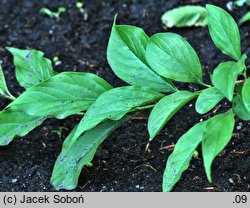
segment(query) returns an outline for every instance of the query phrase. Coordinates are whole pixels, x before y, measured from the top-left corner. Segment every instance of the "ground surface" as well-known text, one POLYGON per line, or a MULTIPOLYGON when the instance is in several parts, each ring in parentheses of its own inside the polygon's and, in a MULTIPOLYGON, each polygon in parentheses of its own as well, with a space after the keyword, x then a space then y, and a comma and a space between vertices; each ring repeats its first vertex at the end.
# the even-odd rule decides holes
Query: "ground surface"
MULTIPOLYGON (((175 0, 171 1, 161 0, 125 0, 121 1, 109 0, 103 1, 97 0, 85 1, 84 15, 75 6, 75 1, 43 0, 39 1, 17 0, 0 0, 0 56, 10 89, 16 96, 24 90, 18 86, 14 76, 14 68, 11 57, 4 48, 10 46, 21 48, 31 48, 43 50, 48 58, 58 56, 63 63, 54 68, 58 71, 87 71, 95 73, 103 77, 113 85, 117 86, 124 83, 114 76, 106 61, 106 49, 109 35, 114 15, 118 13, 118 23, 136 25, 142 27, 150 35, 164 30, 161 24, 160 17, 164 11, 181 5, 196 2, 196 4, 214 3, 225 8, 227 1, 183 1, 175 0), (61 17, 59 21, 39 14, 39 9, 44 6, 54 10, 60 6, 66 6, 68 10, 61 17)), ((181 110, 168 124, 165 128, 149 147, 149 151, 144 152, 149 137, 146 130, 146 120, 133 120, 114 132, 103 144, 93 162, 95 167, 89 168, 84 168, 81 174, 77 191, 161 191, 162 176, 167 158, 171 151, 163 147, 174 144, 180 136, 201 119, 206 119, 211 115, 199 116, 194 110, 192 103, 181 110)), ((0 191, 54 191, 49 182, 55 160, 59 153, 64 139, 80 118, 74 116, 64 120, 48 120, 42 126, 37 128, 24 138, 17 138, 8 146, 0 149, 0 191), (54 130, 62 130, 62 136, 58 135, 54 130)), ((201 156, 197 159, 193 159, 191 167, 184 174, 174 191, 250 191, 250 130, 248 122, 237 121, 235 135, 225 150, 215 161, 213 167, 213 184, 208 183, 204 171, 201 156)), ((198 52, 204 67, 204 77, 209 83, 209 74, 219 62, 227 60, 213 45, 206 28, 170 30, 184 36, 198 52)), ((242 49, 250 56, 250 46, 249 23, 241 27, 242 49)), ((231 14, 238 20, 249 8, 236 8, 231 14)), ((2 108, 9 102, 0 98, 0 107, 2 108)), ((177 84, 178 87, 194 87, 177 84)), ((142 115, 147 116, 148 112, 142 115)))

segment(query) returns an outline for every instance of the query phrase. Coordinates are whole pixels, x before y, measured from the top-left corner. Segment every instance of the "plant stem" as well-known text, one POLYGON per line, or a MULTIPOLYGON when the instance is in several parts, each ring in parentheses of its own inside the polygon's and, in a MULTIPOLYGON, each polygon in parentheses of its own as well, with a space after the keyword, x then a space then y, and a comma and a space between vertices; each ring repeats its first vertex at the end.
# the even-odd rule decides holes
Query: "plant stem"
POLYGON ((244 83, 246 80, 239 80, 235 82, 237 83, 236 84, 244 83))
POLYGON ((200 82, 201 85, 207 87, 208 88, 212 87, 212 86, 202 82, 201 84, 200 82))
POLYGON ((154 107, 156 105, 154 104, 146 106, 138 107, 128 112, 135 112, 136 111, 149 109, 154 107))
POLYGON ((80 113, 75 114, 77 115, 81 115, 82 116, 86 114, 84 112, 80 112, 80 113))
POLYGON ((10 94, 11 95, 9 95, 4 94, 4 95, 1 96, 12 101, 13 101, 17 98, 10 94))
POLYGON ((244 68, 243 75, 246 81, 247 77, 247 68, 245 64, 244 68))

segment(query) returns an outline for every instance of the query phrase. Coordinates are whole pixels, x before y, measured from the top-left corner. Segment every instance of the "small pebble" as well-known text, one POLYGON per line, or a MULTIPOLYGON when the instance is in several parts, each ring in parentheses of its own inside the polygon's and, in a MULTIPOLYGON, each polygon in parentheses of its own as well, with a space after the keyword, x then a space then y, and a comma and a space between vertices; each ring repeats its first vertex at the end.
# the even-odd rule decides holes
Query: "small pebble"
POLYGON ((190 109, 193 105, 194 104, 189 104, 190 109))
POLYGON ((231 1, 227 3, 226 6, 228 10, 232 12, 233 10, 233 2, 231 1))
POLYGON ((141 187, 138 185, 134 186, 138 189, 141 187))
POLYGON ((61 61, 57 61, 56 63, 55 61, 55 66, 58 66, 62 64, 62 62, 61 61))
POLYGON ((242 125, 241 127, 240 125, 236 127, 237 130, 241 130, 242 129, 242 125))
POLYGON ((17 179, 12 179, 12 181, 11 181, 13 184, 17 182, 17 179))
POLYGON ((84 21, 86 21, 88 20, 88 14, 86 13, 84 13, 84 19, 83 17, 84 21))
POLYGON ((229 178, 229 182, 231 183, 235 183, 234 182, 232 178, 229 178))

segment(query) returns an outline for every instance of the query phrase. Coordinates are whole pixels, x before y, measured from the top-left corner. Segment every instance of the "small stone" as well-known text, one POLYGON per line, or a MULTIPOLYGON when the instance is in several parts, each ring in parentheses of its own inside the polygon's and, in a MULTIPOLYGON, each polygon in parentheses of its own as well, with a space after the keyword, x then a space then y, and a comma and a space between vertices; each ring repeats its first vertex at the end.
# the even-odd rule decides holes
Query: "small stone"
POLYGON ((138 185, 136 185, 135 188, 139 189, 141 187, 138 185))
POLYGON ((62 64, 62 62, 61 61, 57 61, 56 63, 55 61, 55 66, 58 66, 62 64))
POLYGON ((13 180, 11 181, 14 185, 17 181, 17 179, 12 179, 13 180))
POLYGON ((242 129, 242 125, 241 127, 240 125, 236 127, 237 130, 241 130, 242 129))
POLYGON ((189 104, 190 109, 193 105, 194 104, 189 104))
POLYGON ((232 178, 229 178, 229 182, 233 184, 234 182, 232 178))
POLYGON ((84 21, 87 21, 88 19, 88 14, 86 13, 84 13, 84 18, 83 16, 84 21))
POLYGON ((233 10, 233 6, 234 6, 232 1, 231 1, 227 3, 226 6, 228 10, 232 12, 233 10))

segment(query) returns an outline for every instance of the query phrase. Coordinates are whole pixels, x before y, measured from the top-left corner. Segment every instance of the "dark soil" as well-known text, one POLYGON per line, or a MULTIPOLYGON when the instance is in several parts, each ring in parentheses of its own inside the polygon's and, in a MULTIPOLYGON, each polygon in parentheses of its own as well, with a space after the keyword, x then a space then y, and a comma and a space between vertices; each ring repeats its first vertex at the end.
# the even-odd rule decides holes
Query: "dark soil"
MULTIPOLYGON (((166 10, 185 4, 199 4, 212 3, 225 8, 227 1, 203 1, 195 0, 185 1, 175 0, 171 1, 161 0, 123 0, 119 1, 111 0, 102 1, 98 0, 85 1, 85 6, 82 14, 75 6, 76 1, 68 0, 62 1, 56 0, 52 1, 46 0, 37 1, 27 0, 0 0, 0 58, 3 62, 3 68, 11 91, 16 96, 24 90, 18 85, 14 75, 14 68, 10 54, 5 49, 6 45, 21 48, 32 48, 44 51, 47 57, 52 58, 57 55, 63 64, 54 67, 58 71, 88 71, 99 75, 115 86, 125 84, 117 78, 111 70, 106 59, 106 49, 109 35, 114 15, 118 13, 118 22, 122 24, 130 24, 142 27, 150 36, 154 33, 164 31, 160 18, 161 14, 166 10), (67 6, 67 12, 63 13, 59 21, 40 14, 38 9, 45 7, 55 10, 60 6, 67 6)), ((114 132, 103 144, 93 162, 95 167, 89 168, 84 168, 80 177, 77 191, 161 191, 162 176, 167 158, 172 151, 166 147, 175 143, 181 135, 201 119, 207 119, 210 115, 200 116, 195 112, 193 103, 184 108, 169 122, 167 126, 152 143, 146 152, 145 148, 149 138, 146 127, 147 120, 132 120, 114 132)), ((49 119, 42 125, 23 138, 16 138, 9 146, 0 148, 0 191, 54 191, 49 182, 54 163, 60 151, 63 140, 81 117, 73 116, 64 120, 49 119)), ((235 133, 232 140, 223 152, 215 161, 213 167, 213 183, 207 183, 200 153, 199 159, 193 159, 190 167, 173 191, 250 191, 250 122, 237 121, 235 133)), ((191 28, 189 29, 174 29, 170 31, 183 35, 198 52, 204 67, 204 76, 206 81, 210 82, 209 75, 217 64, 228 59, 223 55, 213 45, 206 28, 191 28)), ((250 40, 249 29, 250 23, 241 27, 242 48, 250 57, 250 40)), ((231 13, 238 20, 250 7, 237 8, 231 13)), ((0 109, 9 104, 7 100, 0 99, 0 109)), ((194 86, 177 84, 179 88, 186 87, 193 90, 194 86)), ((145 112, 142 116, 147 116, 149 112, 145 112)), ((227 106, 224 101, 222 105, 227 106)))

